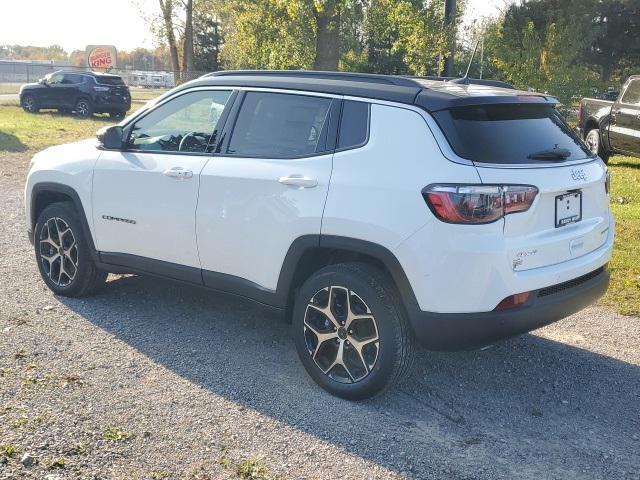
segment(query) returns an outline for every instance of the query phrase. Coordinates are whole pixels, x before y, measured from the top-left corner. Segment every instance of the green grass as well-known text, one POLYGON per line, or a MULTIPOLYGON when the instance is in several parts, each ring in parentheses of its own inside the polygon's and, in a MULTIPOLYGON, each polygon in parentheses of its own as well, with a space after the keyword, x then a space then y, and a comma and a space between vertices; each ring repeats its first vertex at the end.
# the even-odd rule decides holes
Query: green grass
POLYGON ((610 264, 612 276, 611 285, 605 297, 601 300, 601 304, 611 306, 621 313, 628 315, 640 315, 640 159, 620 156, 613 156, 609 164, 612 177, 611 196, 611 208, 616 219, 616 237, 613 258, 610 264))
POLYGON ((115 443, 125 441, 129 439, 132 435, 132 434, 118 427, 109 427, 103 434, 104 439, 115 443))
POLYGON ((97 116, 92 119, 81 120, 69 115, 64 115, 53 112, 44 112, 30 115, 17 106, 5 106, 0 108, 0 152, 35 152, 52 145, 76 141, 81 139, 93 137, 98 129, 106 125, 116 124, 107 116, 97 116))
MULTIPOLYGON (((611 262, 612 284, 607 294, 600 303, 614 308, 621 313, 631 315, 640 315, 640 159, 620 156, 613 156, 610 163, 610 170, 612 174, 611 208, 616 218, 616 226, 617 234, 613 258, 611 262)), ((27 114, 16 106, 0 106, 0 160, 4 152, 24 152, 27 157, 46 147, 92 137, 99 128, 115 123, 106 116, 97 116, 89 120, 81 120, 69 115, 47 112, 36 114, 27 114)), ((149 99, 158 94, 157 90, 134 90, 137 96, 139 91, 142 98, 149 99)))

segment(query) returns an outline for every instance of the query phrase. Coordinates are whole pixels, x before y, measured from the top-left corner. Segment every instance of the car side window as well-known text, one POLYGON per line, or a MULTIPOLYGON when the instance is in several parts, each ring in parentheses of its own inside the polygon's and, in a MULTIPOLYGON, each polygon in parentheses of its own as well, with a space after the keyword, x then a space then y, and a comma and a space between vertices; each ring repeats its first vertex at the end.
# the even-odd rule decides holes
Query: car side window
POLYGON ((620 102, 631 105, 640 105, 640 80, 632 80, 629 84, 620 102))
POLYGON ((63 79, 61 83, 66 84, 64 85, 71 84, 79 84, 83 82, 83 78, 81 75, 75 74, 64 74, 63 79))
POLYGON ((64 78, 63 74, 59 73, 55 74, 53 74, 49 77, 48 82, 48 83, 52 85, 61 84, 63 83, 63 78, 64 78))
POLYGON ((343 105, 338 137, 338 149, 343 150, 362 146, 367 142, 369 131, 370 104, 366 102, 354 101, 344 101, 343 105))
POLYGON ((207 90, 187 93, 177 97, 151 111, 135 123, 132 128, 127 147, 131 150, 147 152, 179 152, 202 153, 207 152, 209 146, 215 144, 218 123, 232 90, 207 90))
POLYGON ((288 158, 312 155, 318 151, 322 131, 327 119, 329 109, 332 100, 330 98, 304 95, 260 92, 247 92, 237 118, 229 144, 227 153, 239 156, 255 156, 267 158, 288 158))

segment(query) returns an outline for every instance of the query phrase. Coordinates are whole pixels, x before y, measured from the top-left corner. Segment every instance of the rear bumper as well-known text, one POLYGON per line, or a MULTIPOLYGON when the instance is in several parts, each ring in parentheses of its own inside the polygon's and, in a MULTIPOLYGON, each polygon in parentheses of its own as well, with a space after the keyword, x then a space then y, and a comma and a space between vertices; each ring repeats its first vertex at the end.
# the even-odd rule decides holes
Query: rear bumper
POLYGON ((607 290, 610 278, 609 270, 604 266, 590 273, 572 280, 533 292, 528 302, 521 307, 507 310, 477 313, 434 313, 417 310, 409 316, 417 338, 427 349, 449 351, 470 349, 489 345, 497 341, 531 331, 557 321, 582 309, 598 300, 607 290))

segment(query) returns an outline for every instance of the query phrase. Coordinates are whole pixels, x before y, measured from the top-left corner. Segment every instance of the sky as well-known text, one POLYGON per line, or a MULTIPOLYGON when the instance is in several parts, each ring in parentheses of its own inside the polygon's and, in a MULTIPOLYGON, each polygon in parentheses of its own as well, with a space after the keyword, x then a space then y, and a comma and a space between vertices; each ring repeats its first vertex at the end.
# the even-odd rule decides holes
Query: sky
MULTIPOLYGON (((137 47, 153 47, 153 38, 141 13, 141 8, 156 11, 158 4, 157 0, 0 0, 0 44, 15 44, 39 46, 60 45, 68 52, 78 49, 83 50, 89 45, 115 45, 118 50, 130 50, 137 47)), ((467 0, 467 9, 463 23, 469 23, 476 18, 495 15, 499 9, 514 0, 467 0)))

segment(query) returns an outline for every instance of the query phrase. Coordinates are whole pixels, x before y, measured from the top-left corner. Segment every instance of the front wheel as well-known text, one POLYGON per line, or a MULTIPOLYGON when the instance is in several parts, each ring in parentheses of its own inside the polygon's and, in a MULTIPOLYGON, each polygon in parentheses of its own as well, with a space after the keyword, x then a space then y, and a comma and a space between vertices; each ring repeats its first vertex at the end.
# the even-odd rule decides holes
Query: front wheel
POLYGON ((414 338, 393 285, 385 273, 374 267, 363 263, 346 263, 327 266, 314 274, 304 284, 298 292, 293 312, 293 327, 297 352, 306 370, 315 382, 332 394, 350 400, 360 400, 374 396, 401 378, 408 369, 413 355, 414 338))
POLYGON ((35 253, 40 273, 45 283, 54 293, 69 297, 77 297, 90 295, 99 289, 105 282, 107 273, 97 268, 94 263, 89 248, 89 244, 86 238, 77 213, 72 203, 66 202, 50 204, 39 215, 34 230, 34 243, 35 253))
POLYGON ((29 95, 25 95, 22 101, 22 106, 24 111, 30 113, 37 113, 39 112, 39 108, 37 102, 37 101, 33 95, 27 94, 29 95))
POLYGON ((608 163, 610 157, 610 153, 604 149, 604 146, 602 145, 600 131, 597 127, 588 131, 585 137, 585 142, 593 154, 599 155, 602 160, 606 163, 608 163))

